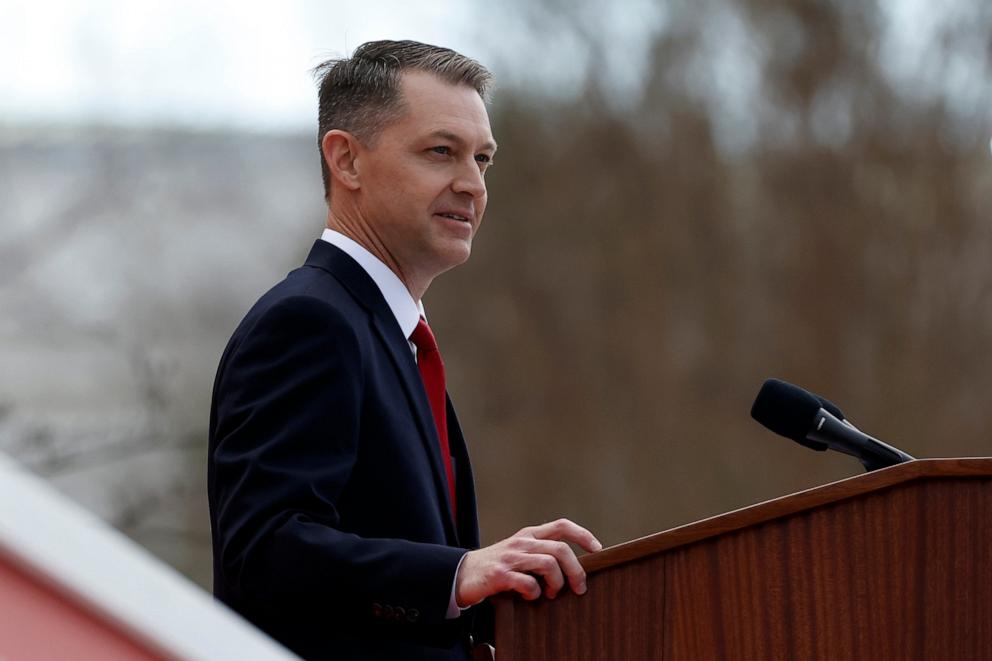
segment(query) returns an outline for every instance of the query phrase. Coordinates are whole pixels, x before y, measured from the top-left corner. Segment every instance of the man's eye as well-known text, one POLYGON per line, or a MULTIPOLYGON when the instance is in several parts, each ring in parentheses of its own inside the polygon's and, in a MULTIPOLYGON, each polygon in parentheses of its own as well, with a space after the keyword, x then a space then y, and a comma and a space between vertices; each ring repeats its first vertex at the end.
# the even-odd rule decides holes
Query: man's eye
POLYGON ((436 146, 431 148, 433 152, 444 155, 447 155, 451 153, 450 147, 446 146, 436 146))
POLYGON ((490 156, 485 154, 480 154, 475 157, 477 162, 487 164, 491 164, 492 160, 490 156))

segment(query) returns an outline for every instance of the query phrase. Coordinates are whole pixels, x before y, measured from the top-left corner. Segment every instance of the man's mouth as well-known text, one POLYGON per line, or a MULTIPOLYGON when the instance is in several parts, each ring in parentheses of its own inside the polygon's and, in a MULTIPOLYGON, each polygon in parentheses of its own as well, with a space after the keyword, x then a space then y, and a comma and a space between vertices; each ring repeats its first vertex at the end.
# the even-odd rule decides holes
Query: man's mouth
POLYGON ((456 213, 448 212, 440 212, 436 214, 436 215, 455 220, 465 222, 469 222, 469 218, 465 216, 456 213))

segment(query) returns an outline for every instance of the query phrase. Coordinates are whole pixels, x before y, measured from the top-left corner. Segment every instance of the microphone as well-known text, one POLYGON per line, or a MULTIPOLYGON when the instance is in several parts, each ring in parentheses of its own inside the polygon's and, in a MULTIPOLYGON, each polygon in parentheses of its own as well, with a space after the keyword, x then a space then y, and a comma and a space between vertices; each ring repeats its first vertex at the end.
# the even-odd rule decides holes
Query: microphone
POLYGON ((843 414, 838 407, 828 400, 789 383, 776 379, 767 379, 761 388, 751 409, 751 416, 758 422, 775 433, 791 439, 802 445, 818 451, 834 450, 857 458, 870 471, 913 460, 912 456, 862 432, 845 420, 843 414))
POLYGON ((825 410, 841 421, 845 421, 845 416, 835 404, 823 397, 814 393, 807 391, 820 402, 820 406, 825 410))

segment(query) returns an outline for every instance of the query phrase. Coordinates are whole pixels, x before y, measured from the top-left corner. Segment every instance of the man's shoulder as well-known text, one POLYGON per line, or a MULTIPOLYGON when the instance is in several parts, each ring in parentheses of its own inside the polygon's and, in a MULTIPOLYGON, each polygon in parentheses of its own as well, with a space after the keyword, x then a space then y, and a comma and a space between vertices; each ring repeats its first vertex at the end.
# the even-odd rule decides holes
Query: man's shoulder
POLYGON ((338 320, 342 323, 355 323, 364 316, 363 308, 352 295, 337 279, 327 272, 320 269, 304 265, 292 271, 283 279, 262 295, 246 314, 239 330, 243 331, 257 323, 260 319, 274 315, 283 316, 316 315, 338 320))
POLYGON ((303 265, 289 272, 284 279, 277 283, 264 294, 260 298, 256 306, 260 304, 264 305, 288 298, 298 298, 311 299, 313 304, 320 304, 331 305, 341 308, 360 307, 348 289, 340 280, 326 270, 308 265, 303 265))

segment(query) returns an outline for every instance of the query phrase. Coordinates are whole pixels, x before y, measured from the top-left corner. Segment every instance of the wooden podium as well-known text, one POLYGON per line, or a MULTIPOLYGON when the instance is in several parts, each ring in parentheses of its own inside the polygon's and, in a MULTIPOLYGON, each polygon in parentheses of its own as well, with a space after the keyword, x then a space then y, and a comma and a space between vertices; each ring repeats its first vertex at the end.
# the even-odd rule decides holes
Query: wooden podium
POLYGON ((992 458, 916 460, 766 502, 615 546, 581 558, 589 577, 586 596, 564 593, 553 601, 528 602, 508 595, 496 600, 496 644, 498 661, 620 661, 692 659, 992 659, 992 458))

